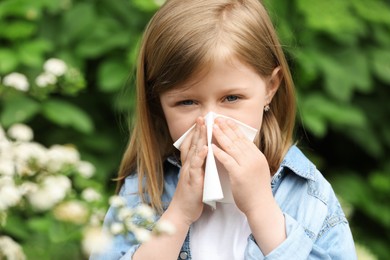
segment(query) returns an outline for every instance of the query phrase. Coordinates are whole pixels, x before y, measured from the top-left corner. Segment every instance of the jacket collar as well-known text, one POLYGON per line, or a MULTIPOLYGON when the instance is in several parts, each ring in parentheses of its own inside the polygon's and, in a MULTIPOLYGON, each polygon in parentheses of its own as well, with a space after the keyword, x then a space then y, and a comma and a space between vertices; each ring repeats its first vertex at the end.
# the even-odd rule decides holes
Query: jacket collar
POLYGON ((299 176, 309 180, 315 181, 315 174, 316 168, 314 164, 306 157, 296 145, 292 145, 286 154, 284 159, 283 160, 277 173, 281 171, 283 168, 287 168, 299 176))

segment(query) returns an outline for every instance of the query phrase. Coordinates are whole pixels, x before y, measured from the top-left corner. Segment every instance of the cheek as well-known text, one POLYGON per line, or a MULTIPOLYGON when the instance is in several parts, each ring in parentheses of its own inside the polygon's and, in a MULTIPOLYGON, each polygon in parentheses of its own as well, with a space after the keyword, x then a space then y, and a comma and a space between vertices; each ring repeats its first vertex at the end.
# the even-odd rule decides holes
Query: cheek
POLYGON ((239 118, 239 120, 248 125, 258 130, 258 131, 260 130, 262 125, 263 114, 262 112, 258 113, 252 112, 251 113, 247 113, 245 114, 247 115, 240 120, 239 118))
POLYGON ((194 123, 193 121, 189 122, 190 121, 186 122, 186 120, 169 120, 168 122, 168 126, 171 137, 174 142, 182 136, 194 123))
POLYGON ((258 113, 260 114, 256 114, 258 115, 253 117, 249 120, 251 122, 249 123, 248 124, 248 125, 258 130, 259 132, 260 130, 262 125, 262 121, 263 115, 262 113, 258 113))

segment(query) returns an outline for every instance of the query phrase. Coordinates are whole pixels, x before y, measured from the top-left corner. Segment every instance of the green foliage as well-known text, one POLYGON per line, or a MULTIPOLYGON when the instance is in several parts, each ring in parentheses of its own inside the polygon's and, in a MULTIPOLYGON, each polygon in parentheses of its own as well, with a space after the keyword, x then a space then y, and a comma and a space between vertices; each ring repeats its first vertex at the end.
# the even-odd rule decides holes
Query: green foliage
POLYGON ((42 104, 42 114, 46 117, 53 123, 57 124, 64 127, 73 127, 77 130, 82 133, 86 133, 87 134, 92 132, 94 127, 93 128, 93 123, 88 115, 82 110, 76 106, 75 106, 70 103, 54 99, 52 99, 47 101, 42 104))
POLYGON ((390 168, 387 157, 390 153, 390 126, 388 118, 390 114, 389 98, 390 76, 390 4, 383 0, 366 1, 362 0, 340 1, 335 0, 325 1, 296 0, 289 2, 278 0, 266 2, 283 43, 287 50, 298 93, 300 129, 299 133, 305 132, 307 137, 301 141, 301 145, 316 148, 312 158, 320 158, 322 171, 335 187, 336 192, 354 208, 350 220, 356 240, 370 248, 379 259, 387 259, 389 252, 388 245, 390 241, 390 208, 387 202, 390 197, 390 168))
MULTIPOLYGON (((390 254, 387 246, 390 242, 389 192, 390 170, 387 157, 390 152, 390 106, 388 102, 390 95, 390 4, 385 0, 314 1, 306 0, 285 1, 281 0, 265 0, 288 56, 296 86, 299 105, 298 138, 303 146, 309 146, 314 149, 312 156, 340 196, 354 208, 350 220, 355 239, 369 248, 382 260, 390 254)), ((55 143, 72 143, 79 149, 82 157, 94 163, 97 169, 96 179, 104 184, 108 193, 113 193, 114 184, 111 180, 115 175, 129 134, 120 127, 120 114, 132 110, 134 102, 131 77, 135 66, 138 44, 145 25, 158 6, 159 1, 147 0, 35 0, 2 0, 0 4, 0 81, 10 72, 20 72, 27 76, 32 87, 27 94, 0 85, 0 123, 6 126, 19 122, 28 123, 36 132, 36 140, 48 145, 55 143), (61 82, 45 91, 36 87, 34 80, 42 71, 42 66, 46 60, 53 57, 63 59, 70 67, 79 69, 82 74, 76 77, 71 75, 64 76, 61 82)), ((80 253, 71 246, 53 244, 46 250, 49 241, 31 238, 31 245, 25 245, 24 251, 34 259, 51 259, 51 252, 58 250, 57 258, 67 255, 72 259, 80 258, 80 253)), ((38 229, 40 225, 48 227, 51 223, 37 224, 31 224, 38 229)), ((18 236, 31 234, 14 234, 18 236)))

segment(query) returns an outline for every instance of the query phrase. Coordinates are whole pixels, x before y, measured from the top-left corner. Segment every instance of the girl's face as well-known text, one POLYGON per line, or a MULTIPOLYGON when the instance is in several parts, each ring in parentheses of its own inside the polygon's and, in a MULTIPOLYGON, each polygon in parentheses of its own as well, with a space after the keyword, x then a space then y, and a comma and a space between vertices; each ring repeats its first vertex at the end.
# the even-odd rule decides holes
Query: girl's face
POLYGON ((236 58, 232 58, 227 61, 224 59, 216 60, 210 70, 204 75, 195 77, 188 82, 164 93, 160 95, 160 99, 171 137, 175 141, 191 127, 199 116, 205 116, 208 112, 212 111, 216 113, 231 117, 259 130, 261 127, 264 106, 270 103, 275 92, 280 84, 279 69, 275 69, 273 75, 264 79, 254 71, 251 67, 246 65, 236 58))

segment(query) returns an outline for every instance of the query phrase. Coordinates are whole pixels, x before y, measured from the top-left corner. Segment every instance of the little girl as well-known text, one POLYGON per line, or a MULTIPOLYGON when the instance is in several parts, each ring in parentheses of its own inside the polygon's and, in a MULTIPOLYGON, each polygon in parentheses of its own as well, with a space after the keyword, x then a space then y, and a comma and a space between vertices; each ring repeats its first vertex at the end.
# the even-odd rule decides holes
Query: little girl
MULTIPOLYGON (((316 168, 294 144, 292 137, 295 118, 295 102, 293 82, 281 47, 267 12, 258 0, 168 0, 154 16, 146 29, 140 51, 137 75, 137 105, 136 118, 129 145, 124 155, 119 174, 119 193, 127 202, 128 207, 134 207, 143 202, 148 203, 160 213, 162 220, 170 221, 176 228, 174 235, 158 236, 143 244, 135 244, 121 235, 115 236, 113 247, 103 255, 90 257, 96 259, 330 259, 356 259, 353 238, 346 218, 330 185, 316 168), (217 202, 214 210, 202 203, 205 158, 209 149, 213 149, 216 161, 226 170, 234 200, 233 204, 217 202), (225 116, 216 118, 213 127, 213 144, 208 146, 204 117, 211 111, 225 116), (258 130, 255 141, 248 140, 238 126, 236 120, 258 130), (195 127, 185 139, 179 151, 172 145, 195 123, 195 127)), ((107 225, 112 221, 113 213, 110 208, 104 221, 107 225)))

